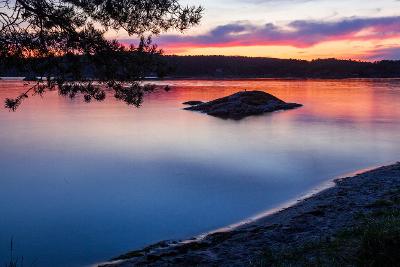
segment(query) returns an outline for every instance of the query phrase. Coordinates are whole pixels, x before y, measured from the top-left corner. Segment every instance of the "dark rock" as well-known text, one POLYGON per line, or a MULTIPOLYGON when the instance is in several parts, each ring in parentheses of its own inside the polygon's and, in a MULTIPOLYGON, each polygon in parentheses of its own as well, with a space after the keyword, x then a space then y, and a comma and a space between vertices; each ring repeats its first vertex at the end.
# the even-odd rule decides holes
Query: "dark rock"
POLYGON ((137 250, 135 251, 129 252, 114 258, 111 260, 119 260, 130 259, 138 257, 140 257, 144 256, 144 251, 142 250, 137 250))
POLYGON ((321 210, 317 209, 315 210, 314 210, 304 213, 307 214, 312 215, 317 217, 321 217, 325 215, 325 212, 321 210))
POLYGON ((236 119, 238 120, 251 115, 259 115, 264 113, 297 108, 302 106, 301 104, 293 103, 287 103, 270 94, 260 91, 242 91, 229 96, 221 98, 208 102, 185 108, 185 110, 199 111, 212 116, 229 119, 236 119))
POLYGON ((219 243, 224 241, 232 237, 236 232, 234 231, 229 231, 225 232, 219 232, 213 233, 209 235, 209 240, 210 238, 211 243, 219 243))
POLYGON ((193 106, 205 103, 201 101, 188 101, 181 104, 193 106))
POLYGON ((150 262, 156 261, 161 259, 161 256, 157 255, 147 255, 147 261, 150 262))

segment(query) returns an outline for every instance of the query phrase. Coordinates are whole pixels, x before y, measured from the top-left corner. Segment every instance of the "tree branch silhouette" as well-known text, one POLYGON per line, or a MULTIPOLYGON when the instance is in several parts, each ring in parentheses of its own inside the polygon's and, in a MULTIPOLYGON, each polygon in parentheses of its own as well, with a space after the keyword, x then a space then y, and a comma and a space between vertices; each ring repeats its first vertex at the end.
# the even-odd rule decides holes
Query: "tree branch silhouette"
POLYGON ((150 73, 155 73, 161 77, 167 70, 161 59, 162 50, 152 43, 151 36, 173 29, 183 31, 199 23, 204 9, 199 6, 183 6, 176 0, 0 0, 0 65, 11 69, 15 69, 43 79, 35 82, 33 86, 16 98, 6 98, 5 108, 15 111, 25 99, 32 95, 43 95, 46 91, 58 90, 60 95, 73 98, 81 94, 86 102, 105 100, 105 90, 112 90, 116 98, 134 106, 140 106, 144 94, 154 90, 154 86, 144 85, 140 82, 150 73), (105 39, 105 34, 111 31, 124 31, 128 34, 138 36, 138 45, 124 45, 115 40, 105 39))

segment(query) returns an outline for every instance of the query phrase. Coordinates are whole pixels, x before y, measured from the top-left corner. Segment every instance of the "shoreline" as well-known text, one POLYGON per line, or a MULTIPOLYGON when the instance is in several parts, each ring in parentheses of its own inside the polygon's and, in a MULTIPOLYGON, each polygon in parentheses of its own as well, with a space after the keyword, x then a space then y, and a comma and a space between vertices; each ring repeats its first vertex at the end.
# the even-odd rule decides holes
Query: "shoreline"
POLYGON ((273 77, 251 76, 247 77, 237 76, 228 77, 228 76, 224 77, 204 76, 192 76, 178 77, 170 76, 172 77, 156 78, 145 78, 144 81, 175 81, 179 80, 188 81, 197 80, 206 81, 208 80, 213 81, 228 80, 226 81, 233 80, 244 80, 242 81, 251 80, 275 80, 292 81, 317 80, 315 81, 322 80, 320 81, 335 80, 350 80, 348 81, 356 80, 354 81, 361 80, 396 80, 400 79, 400 76, 392 77, 295 77, 297 76, 291 77, 278 77, 280 76, 273 77))
MULTIPOLYGON (((242 81, 251 80, 272 80, 293 81, 316 80, 314 81, 322 80, 320 81, 333 80, 350 80, 348 81, 356 80, 399 80, 400 76, 390 77, 336 77, 300 77, 292 76, 294 77, 280 76, 269 77, 257 76, 223 76, 219 77, 213 76, 181 76, 183 77, 175 76, 168 76, 163 78, 155 77, 146 77, 142 80, 146 82, 154 81, 158 82, 167 81, 180 81, 178 80, 186 81, 199 80, 204 81, 211 80, 209 81, 232 80, 244 80, 242 81)), ((0 81, 24 81, 25 76, 0 76, 0 81)), ((97 79, 93 79, 93 81, 97 81, 97 79)))
POLYGON ((279 206, 233 224, 199 235, 192 239, 181 241, 162 241, 139 250, 130 252, 98 265, 103 267, 120 266, 185 266, 190 265, 207 266, 211 265, 222 266, 233 266, 248 265, 258 259, 268 243, 268 249, 280 250, 290 247, 303 245, 311 241, 319 240, 333 236, 339 231, 355 226, 354 214, 372 211, 368 207, 389 193, 392 187, 400 189, 400 161, 380 167, 375 166, 366 168, 330 179, 317 187, 294 199, 287 201, 279 206))

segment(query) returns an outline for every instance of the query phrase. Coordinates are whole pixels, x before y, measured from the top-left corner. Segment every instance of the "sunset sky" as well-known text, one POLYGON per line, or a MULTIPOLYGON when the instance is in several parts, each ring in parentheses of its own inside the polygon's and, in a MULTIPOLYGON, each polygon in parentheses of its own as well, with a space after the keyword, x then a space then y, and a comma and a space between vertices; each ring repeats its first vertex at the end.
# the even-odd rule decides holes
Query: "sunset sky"
MULTIPOLYGON (((335 57, 345 59, 375 60, 386 59, 400 59, 400 0, 377 0, 373 1, 359 0, 224 0, 186 0, 181 2, 187 4, 201 5, 205 8, 203 20, 200 25, 182 34, 173 32, 166 33, 154 39, 167 54, 190 55, 233 55, 307 59, 335 57)), ((116 37, 126 43, 130 43, 133 39, 120 32, 116 37)))

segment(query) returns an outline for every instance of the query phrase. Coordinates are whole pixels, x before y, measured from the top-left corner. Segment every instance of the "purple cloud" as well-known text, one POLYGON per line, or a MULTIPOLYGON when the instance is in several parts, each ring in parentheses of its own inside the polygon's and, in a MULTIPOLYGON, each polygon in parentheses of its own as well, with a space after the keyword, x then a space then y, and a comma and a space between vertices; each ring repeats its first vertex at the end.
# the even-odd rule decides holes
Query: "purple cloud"
POLYGON ((400 45, 399 47, 379 48, 376 49, 369 52, 364 58, 366 60, 375 61, 392 59, 390 60, 400 60, 400 45))
MULTIPOLYGON (((391 38, 400 36, 400 16, 392 17, 364 18, 354 17, 332 22, 321 21, 301 20, 291 22, 284 28, 271 23, 260 26, 255 25, 245 22, 232 23, 216 27, 205 34, 193 36, 183 35, 166 35, 160 36, 155 39, 157 43, 166 48, 209 47, 251 46, 258 45, 287 45, 302 48, 309 47, 326 41, 343 40, 371 40, 391 38)), ((133 43, 130 39, 120 40, 125 43, 133 43)))

